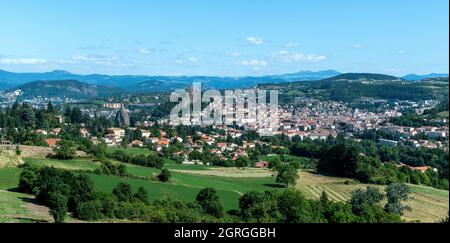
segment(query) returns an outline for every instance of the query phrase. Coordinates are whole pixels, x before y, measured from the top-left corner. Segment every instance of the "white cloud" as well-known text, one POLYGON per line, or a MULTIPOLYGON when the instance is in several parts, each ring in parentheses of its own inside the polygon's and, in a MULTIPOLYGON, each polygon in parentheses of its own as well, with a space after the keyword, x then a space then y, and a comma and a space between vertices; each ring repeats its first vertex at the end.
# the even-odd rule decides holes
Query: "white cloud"
POLYGON ((237 65, 241 66, 250 67, 263 67, 268 65, 267 61, 254 59, 252 60, 245 60, 237 63, 237 65))
POLYGON ((255 37, 247 37, 246 40, 247 43, 251 45, 260 45, 264 43, 265 42, 261 39, 263 38, 255 37))
POLYGON ((292 43, 287 43, 283 46, 286 48, 292 48, 297 47, 300 45, 298 43, 294 43, 290 42, 292 43))
POLYGON ((13 65, 25 65, 40 64, 45 63, 48 61, 44 59, 30 58, 23 58, 13 59, 7 58, 9 59, 0 59, 0 64, 13 65))
POLYGON ((141 48, 137 50, 140 54, 147 55, 151 53, 152 51, 148 49, 144 48, 141 48))
POLYGON ((398 55, 402 55, 405 54, 405 51, 401 50, 399 50, 396 52, 398 55))
POLYGON ((130 63, 128 63, 124 60, 121 58, 115 56, 109 57, 110 56, 94 55, 78 55, 80 56, 75 56, 70 60, 79 63, 85 63, 101 65, 112 66, 130 66, 130 63))
POLYGON ((276 52, 272 52, 270 56, 276 60, 282 62, 290 63, 295 62, 319 62, 327 59, 327 57, 322 55, 305 54, 301 53, 285 51, 280 51, 276 52))
POLYGON ((174 63, 179 64, 185 64, 192 65, 197 63, 198 61, 198 59, 194 57, 189 57, 187 58, 178 58, 174 60, 174 63))

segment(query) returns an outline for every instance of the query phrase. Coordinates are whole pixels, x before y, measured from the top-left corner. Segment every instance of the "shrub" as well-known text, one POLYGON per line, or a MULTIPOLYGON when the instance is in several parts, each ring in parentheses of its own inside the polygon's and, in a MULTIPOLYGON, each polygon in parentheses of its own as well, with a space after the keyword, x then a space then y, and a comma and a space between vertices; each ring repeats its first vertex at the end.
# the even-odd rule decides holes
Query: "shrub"
POLYGON ((113 189, 113 196, 114 194, 117 198, 119 202, 124 202, 131 201, 133 198, 132 190, 131 185, 127 183, 121 182, 113 189))
POLYGON ((102 218, 102 213, 103 206, 101 202, 97 200, 91 200, 93 201, 83 202, 78 204, 76 210, 76 215, 79 219, 84 220, 98 220, 102 218))
POLYGON ((168 169, 164 168, 158 176, 159 181, 164 182, 165 182, 169 181, 171 177, 171 173, 168 169))

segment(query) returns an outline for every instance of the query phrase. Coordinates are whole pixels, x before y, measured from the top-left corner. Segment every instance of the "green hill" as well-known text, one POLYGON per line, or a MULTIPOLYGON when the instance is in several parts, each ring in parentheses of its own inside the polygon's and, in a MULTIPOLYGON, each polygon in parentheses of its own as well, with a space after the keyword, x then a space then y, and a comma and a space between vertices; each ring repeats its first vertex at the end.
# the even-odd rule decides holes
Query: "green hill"
POLYGON ((375 81, 393 81, 393 80, 397 81, 401 81, 402 79, 397 77, 383 74, 363 73, 344 73, 346 74, 342 74, 329 78, 321 80, 324 81, 337 81, 346 80, 375 81))
POLYGON ((286 103, 293 102, 295 97, 308 97, 339 101, 350 102, 363 98, 368 98, 388 100, 413 100, 436 99, 441 99, 445 96, 448 96, 448 83, 440 79, 425 80, 420 82, 414 82, 406 81, 396 77, 382 74, 354 73, 348 73, 317 81, 284 83, 280 84, 266 84, 258 86, 260 89, 273 90, 280 90, 280 100, 286 103))
POLYGON ((59 81, 39 81, 33 82, 18 86, 10 91, 16 90, 20 90, 24 93, 19 97, 20 100, 29 99, 38 96, 50 98, 53 97, 66 97, 76 99, 87 99, 99 97, 104 97, 118 94, 122 92, 122 90, 117 88, 105 86, 100 86, 81 82, 74 80, 61 80, 59 81))

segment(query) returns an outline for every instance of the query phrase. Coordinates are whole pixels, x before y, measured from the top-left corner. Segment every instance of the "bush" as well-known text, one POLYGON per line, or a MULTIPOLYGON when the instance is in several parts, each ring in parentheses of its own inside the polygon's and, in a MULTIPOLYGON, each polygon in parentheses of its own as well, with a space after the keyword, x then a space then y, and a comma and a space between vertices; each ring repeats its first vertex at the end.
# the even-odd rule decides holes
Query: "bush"
POLYGON ((68 210, 68 197, 65 195, 59 192, 51 192, 48 199, 48 205, 50 209, 50 212, 54 219, 55 223, 63 223, 67 212, 68 210))
POLYGON ((158 176, 159 181, 164 182, 165 182, 169 181, 171 177, 171 173, 168 169, 164 168, 158 176))
POLYGON ((60 140, 57 145, 53 150, 55 153, 56 154, 52 157, 59 159, 64 160, 69 160, 74 158, 76 154, 75 144, 73 141, 69 140, 60 140))
POLYGON ((93 201, 83 202, 78 204, 76 210, 76 215, 79 219, 84 220, 98 220, 102 218, 103 216, 101 212, 102 212, 103 206, 101 202, 96 200, 91 200, 93 201))
POLYGON ((134 196, 134 197, 136 200, 147 204, 149 201, 148 196, 148 192, 144 189, 146 188, 140 187, 139 186, 138 190, 134 196))
POLYGON ((25 166, 20 175, 19 183, 18 187, 21 192, 30 194, 33 193, 34 189, 35 189, 39 170, 38 168, 33 166, 25 165, 25 166))
POLYGON ((223 215, 223 207, 221 203, 217 194, 217 191, 213 188, 203 188, 198 194, 196 198, 197 201, 201 206, 206 213, 213 216, 218 217, 222 217, 223 215))
POLYGON ((298 170, 294 167, 290 165, 280 165, 282 166, 278 166, 277 170, 278 174, 276 178, 276 182, 279 183, 283 184, 284 186, 288 187, 291 185, 295 185, 296 182, 299 178, 298 170))
POLYGON ((127 183, 121 182, 113 189, 113 196, 114 194, 117 198, 119 202, 127 202, 132 200, 133 198, 132 190, 131 185, 127 183))

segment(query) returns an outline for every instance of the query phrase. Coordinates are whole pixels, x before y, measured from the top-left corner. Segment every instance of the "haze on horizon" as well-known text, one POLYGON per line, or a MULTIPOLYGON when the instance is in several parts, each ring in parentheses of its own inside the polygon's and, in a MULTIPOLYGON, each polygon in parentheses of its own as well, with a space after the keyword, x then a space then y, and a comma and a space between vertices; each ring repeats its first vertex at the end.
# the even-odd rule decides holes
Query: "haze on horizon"
POLYGON ((382 73, 400 76, 411 73, 448 73, 449 59, 449 4, 447 0, 420 1, 390 1, 386 0, 368 1, 346 0, 339 1, 327 0, 309 1, 287 0, 241 1, 237 0, 217 1, 198 0, 112 1, 103 0, 91 1, 86 0, 70 1, 45 0, 35 1, 16 0, 7 2, 0 2, 0 69, 16 72, 45 72, 57 69, 82 74, 100 73, 105 74, 255 76, 296 72, 302 70, 319 70, 332 69, 342 72, 363 72, 382 73))

